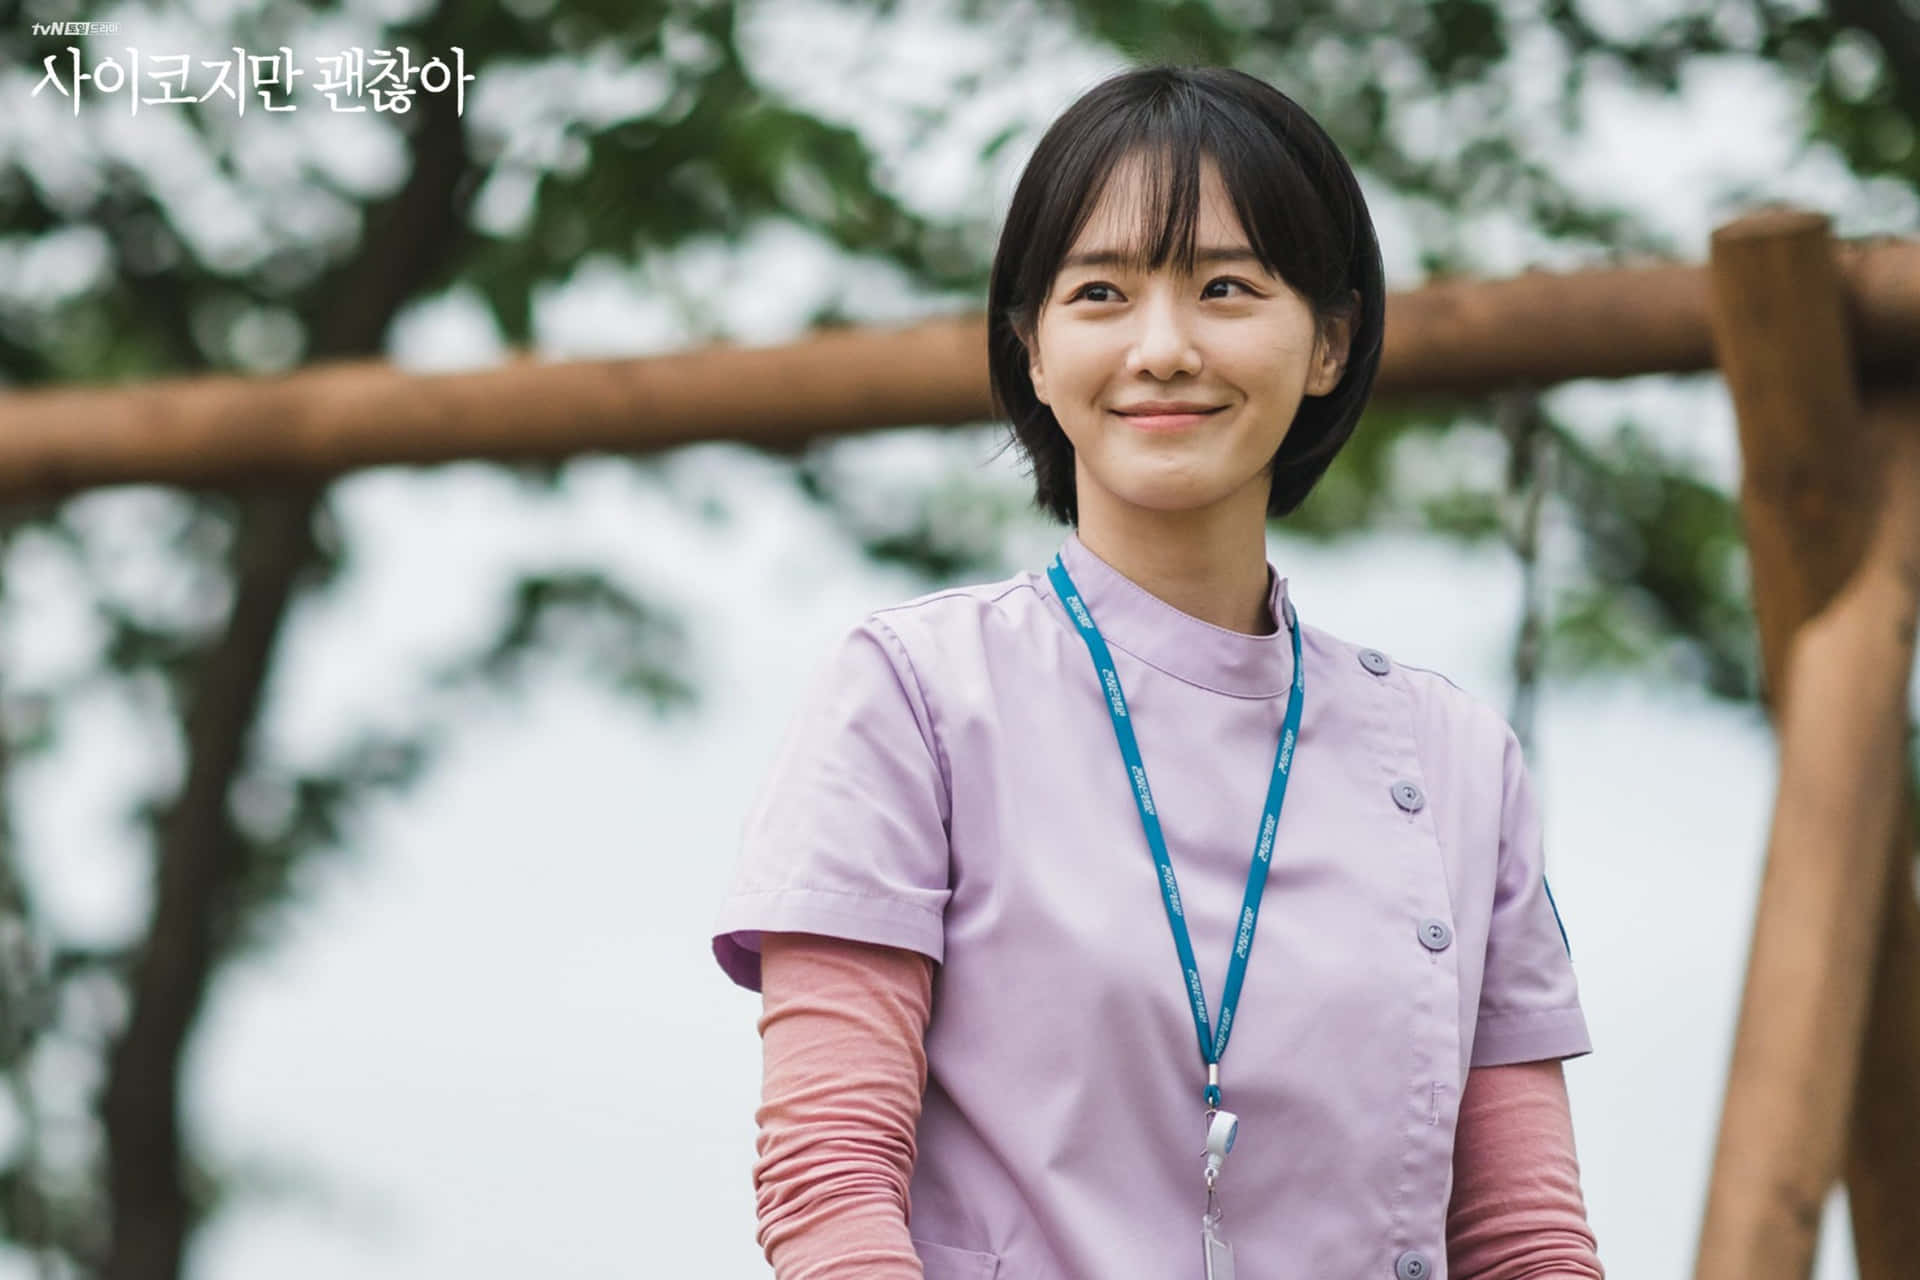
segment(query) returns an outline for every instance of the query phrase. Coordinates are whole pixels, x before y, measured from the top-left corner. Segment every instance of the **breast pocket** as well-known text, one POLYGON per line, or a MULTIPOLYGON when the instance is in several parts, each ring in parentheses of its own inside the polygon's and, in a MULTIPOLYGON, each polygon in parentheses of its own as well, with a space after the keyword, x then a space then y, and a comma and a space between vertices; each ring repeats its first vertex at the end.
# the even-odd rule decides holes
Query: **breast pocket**
POLYGON ((998 1256, 993 1253, 970 1250, 915 1239, 911 1242, 922 1263, 925 1280, 993 1280, 998 1270, 998 1256))

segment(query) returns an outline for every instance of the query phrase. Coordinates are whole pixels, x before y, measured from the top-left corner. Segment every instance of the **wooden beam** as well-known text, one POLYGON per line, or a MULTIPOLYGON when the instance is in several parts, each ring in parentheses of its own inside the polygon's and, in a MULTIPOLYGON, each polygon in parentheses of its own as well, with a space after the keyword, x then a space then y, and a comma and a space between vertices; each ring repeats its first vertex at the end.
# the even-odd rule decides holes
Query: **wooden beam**
MULTIPOLYGON (((279 376, 163 380, 123 387, 61 387, 0 396, 0 500, 46 499, 91 486, 144 482, 238 488, 377 465, 471 460, 555 460, 582 453, 647 453, 695 442, 725 440, 792 451, 819 437, 892 427, 980 422, 993 417, 985 374, 985 322, 968 316, 895 331, 833 331, 769 349, 717 347, 635 359, 541 363, 526 358, 477 372, 415 375, 378 361, 320 364, 279 376)), ((1444 281, 1391 297, 1378 393, 1383 397, 1473 395, 1517 384, 1541 387, 1569 379, 1706 370, 1713 360, 1706 269, 1692 265, 1658 265, 1564 273, 1531 272, 1503 281, 1444 281)), ((1861 358, 1869 366, 1907 360, 1920 344, 1920 241, 1884 241, 1845 246, 1836 251, 1861 358)))
POLYGON ((1695 1273, 1696 1280, 1801 1280, 1810 1273, 1825 1196, 1843 1167, 1861 1192, 1853 1198, 1863 1280, 1882 1280, 1911 1270, 1865 1271, 1868 1257, 1912 1259, 1920 1248, 1908 1211, 1920 1194, 1913 1151, 1858 1142, 1861 1117, 1912 1134, 1920 1109, 1920 1020, 1892 1007, 1918 990, 1920 949, 1887 945, 1910 937, 1912 848, 1907 822, 1907 697, 1920 595, 1920 419, 1909 419, 1912 392, 1877 393, 1861 408, 1854 333, 1826 218, 1779 210, 1722 227, 1711 242, 1712 322, 1717 353, 1737 411, 1743 456, 1742 511, 1748 540, 1767 694, 1782 741, 1778 795, 1695 1273), (1863 1043, 1876 1055, 1863 1070, 1863 1043))

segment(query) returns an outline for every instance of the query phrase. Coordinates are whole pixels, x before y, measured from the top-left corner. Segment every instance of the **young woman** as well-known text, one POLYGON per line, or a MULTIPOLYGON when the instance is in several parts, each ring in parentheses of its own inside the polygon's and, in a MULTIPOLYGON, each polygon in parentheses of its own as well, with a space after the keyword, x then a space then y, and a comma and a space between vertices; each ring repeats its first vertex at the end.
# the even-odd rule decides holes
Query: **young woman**
POLYGON ((1173 1280, 1503 1280, 1601 1277, 1583 1207, 1559 1060, 1591 1052, 1566 941, 1544 879, 1538 815, 1517 741, 1501 716, 1444 679, 1308 625, 1266 555, 1267 521, 1295 510, 1356 426, 1380 360, 1384 287, 1375 231, 1351 169, 1317 123, 1278 90, 1232 70, 1154 68, 1113 77, 1077 101, 1042 138, 1014 194, 991 277, 990 377, 1047 509, 1071 530, 1046 570, 936 593, 871 614, 846 636, 792 732, 748 822, 738 877, 718 919, 715 954, 733 980, 763 992, 764 1091, 755 1171, 762 1245, 780 1280, 1173 1280))

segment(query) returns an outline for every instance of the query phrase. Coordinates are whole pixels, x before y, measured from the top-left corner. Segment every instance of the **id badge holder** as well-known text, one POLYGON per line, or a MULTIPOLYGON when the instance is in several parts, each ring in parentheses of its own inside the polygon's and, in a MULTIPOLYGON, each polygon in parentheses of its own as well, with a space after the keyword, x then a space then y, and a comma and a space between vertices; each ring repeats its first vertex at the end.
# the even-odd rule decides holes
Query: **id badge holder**
POLYGON ((1232 1246, 1224 1237, 1221 1225, 1222 1214, 1214 1202, 1214 1184, 1237 1137, 1238 1121, 1233 1113, 1222 1110, 1209 1112, 1209 1130, 1207 1140, 1205 1178, 1207 1189, 1207 1208, 1202 1218, 1202 1237, 1205 1280, 1235 1280, 1232 1246))
POLYGON ((1202 1237, 1205 1266, 1205 1280, 1234 1280, 1233 1246, 1220 1235, 1220 1212, 1215 1208, 1202 1216, 1202 1237))

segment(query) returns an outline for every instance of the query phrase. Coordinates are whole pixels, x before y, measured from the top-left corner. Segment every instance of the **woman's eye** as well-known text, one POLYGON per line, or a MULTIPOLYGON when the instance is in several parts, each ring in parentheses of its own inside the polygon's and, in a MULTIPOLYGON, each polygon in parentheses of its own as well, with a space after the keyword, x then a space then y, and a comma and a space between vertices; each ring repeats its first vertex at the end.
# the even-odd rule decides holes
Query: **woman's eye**
MULTIPOLYGON (((1097 303, 1113 301, 1118 292, 1114 285, 1092 282, 1081 286, 1070 295, 1069 301, 1081 299, 1097 303)), ((1210 281, 1203 290, 1203 296, 1216 298, 1234 296, 1229 293, 1212 293, 1217 286, 1229 286, 1239 289, 1247 296, 1254 296, 1255 292, 1249 284, 1235 278, 1221 277, 1210 281)))

